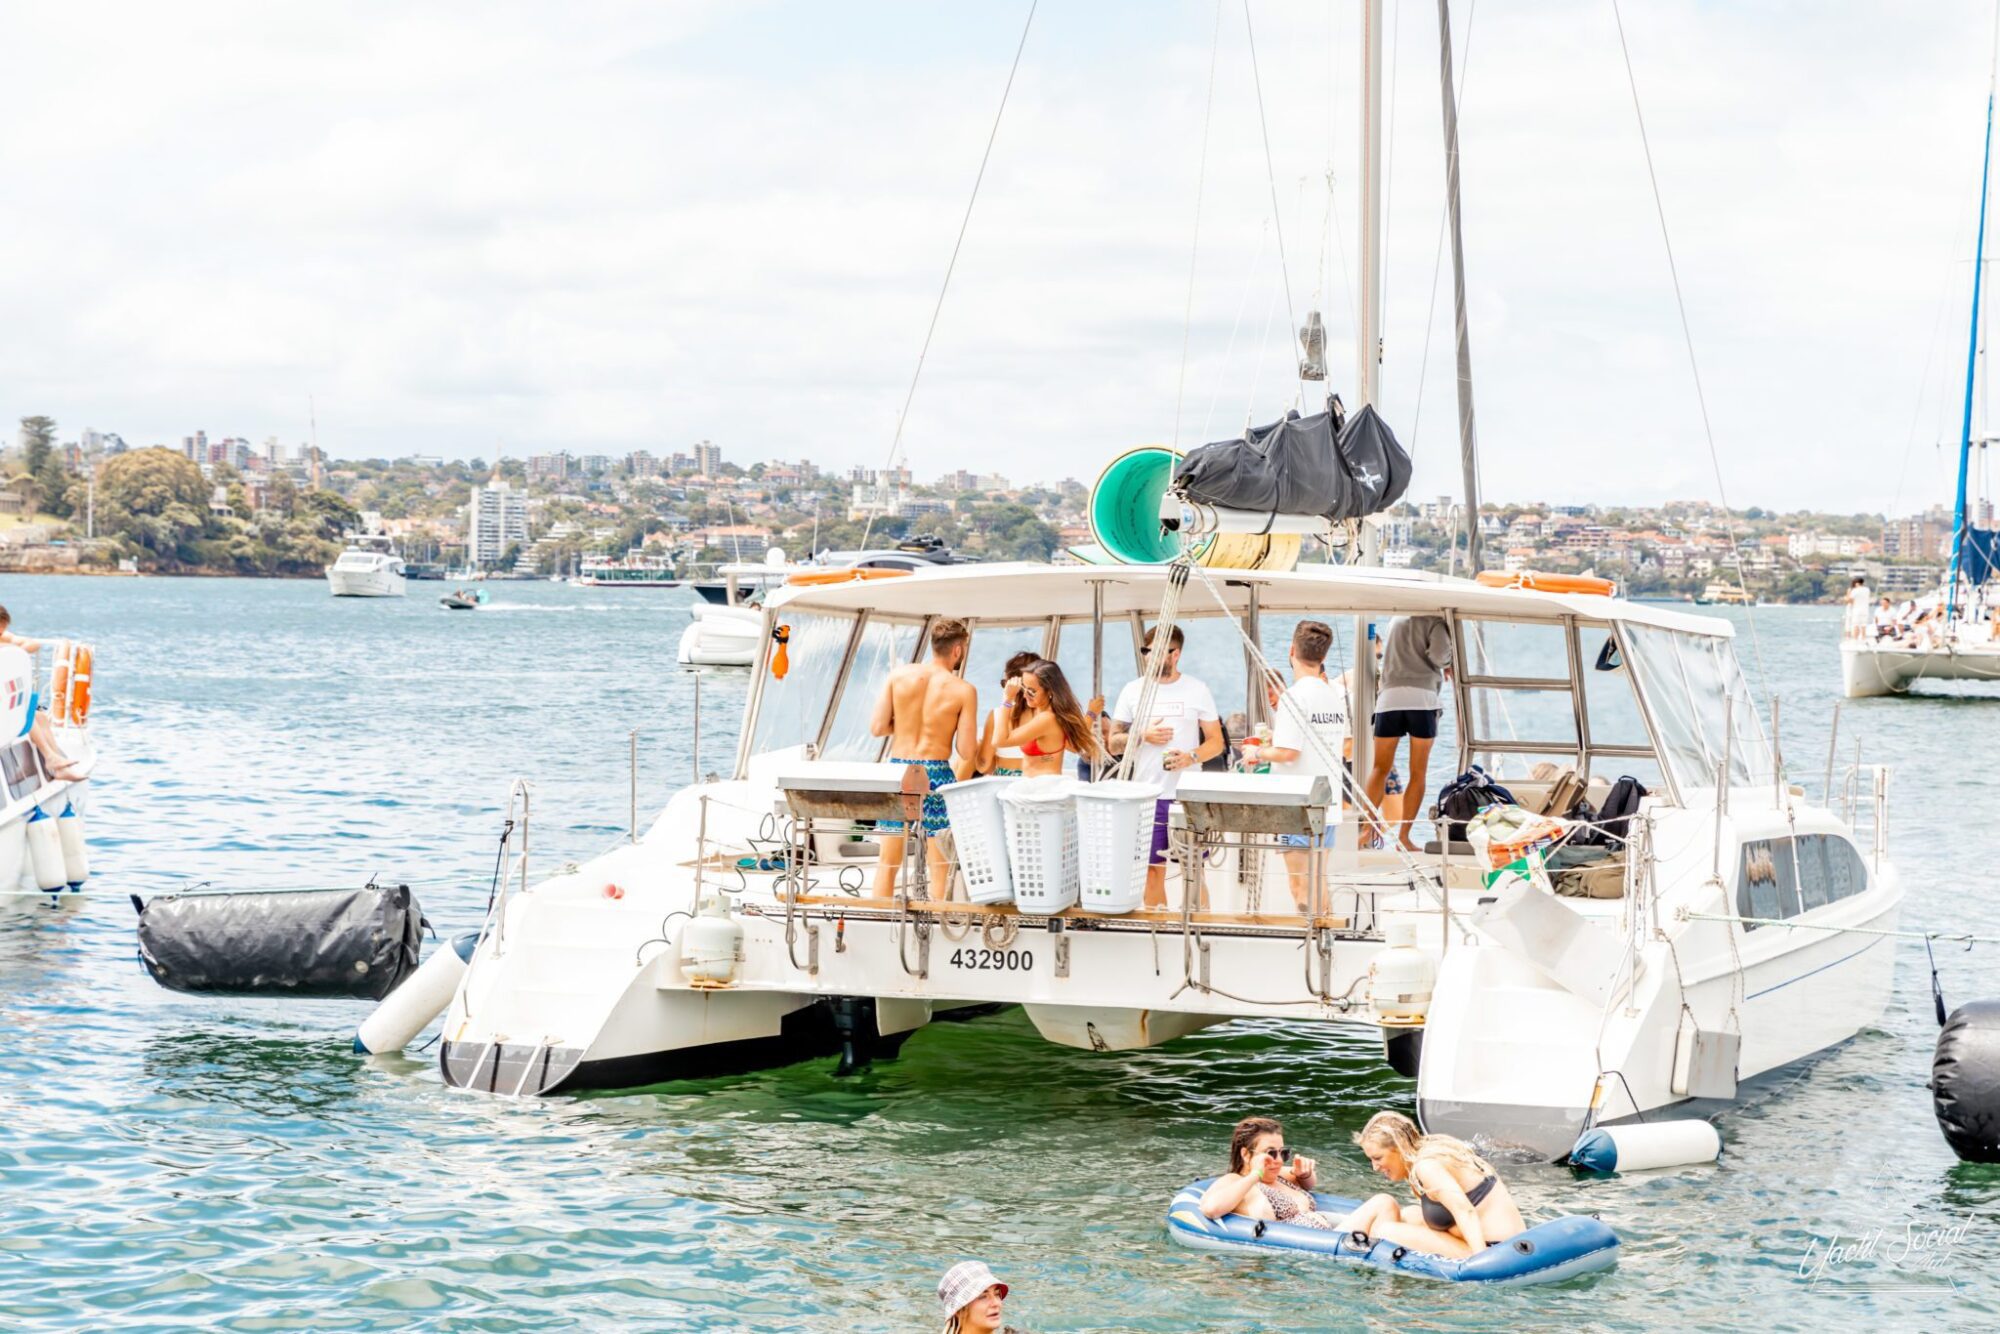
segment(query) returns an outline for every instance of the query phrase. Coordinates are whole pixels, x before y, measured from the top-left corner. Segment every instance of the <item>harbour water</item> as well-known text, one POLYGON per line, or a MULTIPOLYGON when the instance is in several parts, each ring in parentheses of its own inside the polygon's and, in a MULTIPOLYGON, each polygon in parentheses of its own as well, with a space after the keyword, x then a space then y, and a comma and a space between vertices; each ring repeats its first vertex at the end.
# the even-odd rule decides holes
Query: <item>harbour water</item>
MULTIPOLYGON (((510 778, 534 782, 534 862, 547 871, 625 836, 628 730, 639 729, 641 820, 694 771, 690 680, 673 665, 686 594, 495 583, 479 612, 444 612, 425 583, 402 601, 333 601, 319 582, 6 577, 0 595, 22 633, 83 636, 98 644, 100 775, 93 798, 94 893, 57 911, 26 898, 0 908, 0 1328, 439 1329, 935 1329, 934 1282, 953 1260, 982 1257, 1013 1287, 1009 1320, 1032 1330, 1424 1328, 1967 1327, 2000 1321, 2000 1168, 1958 1165, 1936 1130, 1925 1085, 1935 1031, 1924 948, 1900 946, 1896 996, 1881 1025, 1721 1117, 1726 1156, 1714 1166, 1587 1182, 1550 1166, 1506 1169, 1528 1213, 1598 1212, 1625 1238, 1616 1272, 1552 1288, 1479 1293, 1279 1258, 1218 1257, 1175 1248, 1161 1225, 1173 1189, 1222 1167, 1229 1125, 1250 1112, 1277 1114, 1339 1194, 1376 1188, 1348 1135, 1375 1109, 1413 1101, 1371 1040, 1241 1022, 1150 1052, 1097 1056, 1044 1044, 1018 1015, 920 1031, 898 1059, 838 1080, 827 1060, 744 1077, 606 1095, 513 1101, 446 1089, 426 1057, 360 1059, 348 1047, 365 1003, 205 1000, 161 992, 136 964, 130 895, 204 881, 235 887, 409 881, 443 936, 479 923, 510 778)), ((1905 924, 2000 936, 2000 905, 1988 888, 2000 843, 1986 767, 2000 745, 2000 703, 1942 695, 1847 705, 1841 750, 1896 765, 1890 847, 1909 888, 1905 924)), ((1790 773, 1818 793, 1838 680, 1836 609, 1768 608, 1740 649, 1753 686, 1780 695, 1790 773)), ((700 767, 727 769, 747 676, 705 677, 700 767)), ((2000 946, 1937 951, 1948 1001, 2000 995, 2000 946)))

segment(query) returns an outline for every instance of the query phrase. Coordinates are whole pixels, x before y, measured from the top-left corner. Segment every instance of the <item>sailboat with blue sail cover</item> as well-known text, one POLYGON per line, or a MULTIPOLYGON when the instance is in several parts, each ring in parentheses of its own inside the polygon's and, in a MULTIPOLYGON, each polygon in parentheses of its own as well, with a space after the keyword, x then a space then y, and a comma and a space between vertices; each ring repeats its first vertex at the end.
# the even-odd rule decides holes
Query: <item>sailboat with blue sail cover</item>
POLYGON ((1971 487, 1987 478, 1988 449, 2000 439, 1990 433, 1984 418, 1990 395, 1977 392, 1985 359, 1982 319, 1984 256, 1990 188, 1995 84, 2000 82, 2000 18, 1996 18, 1994 73, 1989 82, 1963 408, 1949 564, 1939 589, 1920 601, 1871 623, 1852 617, 1842 645, 1843 688, 1848 699, 1906 693, 1922 680, 2000 682, 2000 528, 1975 522, 1975 514, 1991 514, 1991 497, 1975 497, 1971 487), (1981 408, 1981 430, 1973 432, 1976 398, 1981 408))

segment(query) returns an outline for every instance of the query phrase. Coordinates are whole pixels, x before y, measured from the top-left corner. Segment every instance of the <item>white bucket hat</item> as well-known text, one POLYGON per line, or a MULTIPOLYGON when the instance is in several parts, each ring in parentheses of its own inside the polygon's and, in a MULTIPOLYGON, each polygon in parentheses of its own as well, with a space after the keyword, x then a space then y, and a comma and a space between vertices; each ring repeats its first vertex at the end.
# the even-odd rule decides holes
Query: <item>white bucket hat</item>
POLYGON ((967 1260, 960 1262, 949 1269, 938 1284, 937 1293, 944 1317, 948 1318, 956 1314, 991 1287, 998 1286, 1003 1299, 1009 1292, 1008 1286, 997 1279, 984 1262, 967 1260))

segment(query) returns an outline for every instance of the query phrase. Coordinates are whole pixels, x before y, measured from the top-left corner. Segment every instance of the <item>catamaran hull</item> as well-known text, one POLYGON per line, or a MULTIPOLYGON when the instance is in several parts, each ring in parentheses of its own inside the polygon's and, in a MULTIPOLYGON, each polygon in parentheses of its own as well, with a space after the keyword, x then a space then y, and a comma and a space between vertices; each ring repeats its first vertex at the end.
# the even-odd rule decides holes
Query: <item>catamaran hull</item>
POLYGON ((1843 688, 1846 698, 1865 698, 1905 693, 1920 681, 1955 681, 2000 682, 2000 640, 1989 646, 1939 648, 1930 650, 1891 648, 1849 641, 1842 645, 1843 688))

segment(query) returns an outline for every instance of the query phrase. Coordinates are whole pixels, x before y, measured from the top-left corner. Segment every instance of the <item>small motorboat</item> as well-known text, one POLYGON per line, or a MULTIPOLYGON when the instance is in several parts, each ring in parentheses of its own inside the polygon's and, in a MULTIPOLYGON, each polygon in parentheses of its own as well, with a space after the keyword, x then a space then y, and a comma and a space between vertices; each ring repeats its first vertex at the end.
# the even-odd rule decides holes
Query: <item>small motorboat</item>
POLYGON ((484 590, 469 592, 461 588, 439 598, 440 604, 448 610, 475 610, 486 601, 484 590))

